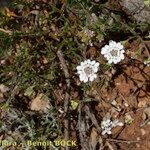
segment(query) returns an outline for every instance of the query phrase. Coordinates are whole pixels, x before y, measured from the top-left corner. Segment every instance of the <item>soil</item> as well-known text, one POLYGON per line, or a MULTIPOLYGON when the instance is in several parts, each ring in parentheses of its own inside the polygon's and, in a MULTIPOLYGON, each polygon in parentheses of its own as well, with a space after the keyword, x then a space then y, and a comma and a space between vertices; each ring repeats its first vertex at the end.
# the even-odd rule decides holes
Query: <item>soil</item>
POLYGON ((112 138, 119 139, 114 143, 117 145, 117 149, 124 150, 149 150, 150 148, 150 126, 149 122, 145 123, 147 118, 148 120, 150 115, 149 113, 147 113, 147 117, 148 118, 144 117, 145 111, 147 108, 150 113, 150 81, 149 83, 150 75, 150 69, 149 67, 139 63, 136 64, 132 64, 128 66, 125 66, 121 73, 114 78, 114 85, 112 89, 104 89, 106 88, 101 89, 102 93, 98 87, 94 93, 96 93, 95 97, 98 99, 103 99, 103 100, 102 104, 101 101, 96 109, 101 115, 101 111, 102 109, 105 114, 106 111, 110 113, 114 118, 119 117, 123 120, 125 119, 125 115, 129 113, 133 120, 134 121, 130 124, 126 124, 123 128, 118 127, 119 129, 114 130, 112 136, 112 138), (114 99, 117 103, 117 107, 118 109, 113 108, 111 104, 114 99), (132 141, 130 142, 128 144, 128 141, 132 141), (98 95, 96 94, 101 93, 98 95))

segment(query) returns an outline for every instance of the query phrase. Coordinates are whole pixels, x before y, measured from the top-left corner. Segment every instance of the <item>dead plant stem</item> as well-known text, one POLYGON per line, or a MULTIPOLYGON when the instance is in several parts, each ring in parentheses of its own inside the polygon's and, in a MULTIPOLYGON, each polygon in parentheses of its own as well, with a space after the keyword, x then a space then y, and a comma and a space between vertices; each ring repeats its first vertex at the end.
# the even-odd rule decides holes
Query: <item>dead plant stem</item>
MULTIPOLYGON (((65 114, 64 125, 64 138, 66 141, 69 140, 69 122, 68 118, 70 117, 67 116, 68 112, 70 95, 70 85, 69 72, 66 64, 66 60, 64 58, 63 52, 60 50, 58 50, 57 53, 57 55, 61 64, 62 69, 64 73, 64 75, 66 79, 67 88, 66 90, 64 102, 64 110, 65 114)), ((65 150, 69 150, 69 148, 66 144, 65 150)))

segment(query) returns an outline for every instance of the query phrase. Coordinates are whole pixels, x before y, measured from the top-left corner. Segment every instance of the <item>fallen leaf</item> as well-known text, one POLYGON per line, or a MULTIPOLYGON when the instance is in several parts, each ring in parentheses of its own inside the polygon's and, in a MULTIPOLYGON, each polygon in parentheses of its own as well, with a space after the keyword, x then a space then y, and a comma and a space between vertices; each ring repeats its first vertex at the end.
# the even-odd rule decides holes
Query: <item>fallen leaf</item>
POLYGON ((4 102, 5 100, 2 92, 0 92, 0 103, 4 102))
POLYGON ((150 107, 148 107, 144 109, 143 116, 143 120, 145 120, 149 118, 150 118, 150 107))
POLYGON ((94 47, 90 47, 87 51, 86 53, 87 57, 92 58, 96 57, 97 53, 97 49, 94 47))
POLYGON ((9 88, 3 84, 0 84, 0 91, 3 93, 7 92, 8 90, 9 92, 9 88))
POLYGON ((14 12, 10 11, 7 7, 6 9, 6 15, 9 17, 17 17, 17 16, 14 12))
POLYGON ((41 111, 46 112, 50 107, 49 98, 45 95, 42 93, 40 94, 39 94, 33 99, 32 100, 30 105, 30 109, 36 111, 41 111))
POLYGON ((147 98, 140 100, 138 104, 139 109, 140 108, 145 107, 148 105, 149 101, 149 99, 145 99, 147 98))
POLYGON ((92 150, 96 149, 96 146, 98 142, 98 134, 96 130, 96 128, 92 128, 92 129, 89 142, 91 149, 94 149, 92 150))
POLYGON ((43 56, 43 61, 42 59, 43 64, 48 64, 48 59, 47 58, 43 56))

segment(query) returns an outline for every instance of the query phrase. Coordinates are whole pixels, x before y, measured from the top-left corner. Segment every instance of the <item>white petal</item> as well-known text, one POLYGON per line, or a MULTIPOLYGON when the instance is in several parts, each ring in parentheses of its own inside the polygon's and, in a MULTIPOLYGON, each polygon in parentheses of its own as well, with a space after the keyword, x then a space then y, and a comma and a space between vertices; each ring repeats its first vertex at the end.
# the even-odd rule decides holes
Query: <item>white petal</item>
POLYGON ((106 134, 106 130, 103 130, 102 133, 102 135, 105 135, 106 134))
POLYGON ((77 70, 77 74, 83 74, 83 71, 81 70, 77 70))
POLYGON ((94 73, 98 73, 97 72, 99 68, 96 66, 94 66, 93 69, 94 73))
POLYGON ((85 61, 80 63, 82 64, 79 66, 84 67, 86 63, 86 62, 85 61))
POLYGON ((117 61, 120 62, 122 60, 120 56, 118 58, 117 56, 117 61))
POLYGON ((105 46, 101 49, 101 54, 103 55, 107 53, 109 49, 109 46, 107 45, 105 46))
POLYGON ((106 53, 105 48, 102 48, 101 50, 101 54, 104 55, 106 53))
POLYGON ((94 80, 94 76, 90 76, 89 79, 91 82, 94 80))
POLYGON ((93 78, 97 78, 97 74, 92 75, 95 77, 93 78))
POLYGON ((90 58, 89 60, 88 58, 87 63, 90 64, 91 62, 90 58))
POLYGON ((88 82, 88 77, 86 75, 83 81, 84 83, 88 82))
POLYGON ((112 47, 117 44, 116 43, 116 42, 112 40, 109 41, 109 46, 113 46, 112 47))
POLYGON ((97 61, 94 65, 94 67, 99 67, 99 63, 97 61))
POLYGON ((111 48, 110 47, 109 45, 105 45, 106 52, 107 51, 111 48))
POLYGON ((84 74, 80 74, 79 79, 80 77, 80 81, 84 81, 84 80, 86 77, 86 75, 84 74))
POLYGON ((125 58, 123 54, 121 54, 120 57, 120 59, 124 59, 125 58))
POLYGON ((89 45, 92 46, 93 46, 93 44, 90 40, 89 42, 89 45))
POLYGON ((89 79, 91 81, 93 81, 97 76, 98 75, 94 74, 90 76, 89 79))
POLYGON ((120 51, 123 53, 126 51, 123 49, 120 51))
POLYGON ((95 65, 96 61, 94 59, 92 62, 91 60, 91 65, 95 65))
POLYGON ((116 64, 121 61, 119 59, 115 59, 113 60, 114 64, 116 64))
POLYGON ((110 121, 112 120, 108 119, 105 121, 107 125, 108 124, 112 122, 110 121))
POLYGON ((112 58, 113 57, 109 54, 103 56, 108 60, 112 58))
POLYGON ((82 70, 82 67, 81 66, 77 66, 76 69, 78 70, 82 70))
POLYGON ((113 126, 116 126, 118 123, 119 122, 117 118, 116 120, 113 121, 113 126))
POLYGON ((117 45, 116 45, 118 49, 122 50, 124 48, 122 44, 121 43, 117 43, 117 45))
POLYGON ((111 134, 111 131, 107 131, 107 134, 111 134))
POLYGON ((99 63, 95 63, 97 64, 94 64, 94 66, 92 66, 94 72, 96 73, 98 71, 99 67, 99 63))
POLYGON ((123 126, 124 125, 121 121, 120 123, 119 121, 118 126, 123 126))
POLYGON ((111 59, 109 59, 108 62, 110 64, 114 61, 111 59))

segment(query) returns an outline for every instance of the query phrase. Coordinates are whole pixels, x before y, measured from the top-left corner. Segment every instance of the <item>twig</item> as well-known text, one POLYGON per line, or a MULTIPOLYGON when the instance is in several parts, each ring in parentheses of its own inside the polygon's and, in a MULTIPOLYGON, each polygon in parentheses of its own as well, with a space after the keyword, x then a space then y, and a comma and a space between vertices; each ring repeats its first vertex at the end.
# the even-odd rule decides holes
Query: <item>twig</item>
POLYGON ((101 129, 93 113, 91 113, 89 108, 86 104, 85 106, 85 111, 91 120, 92 122, 93 123, 100 133, 101 133, 101 129))
POLYGON ((146 124, 150 122, 150 117, 144 121, 140 126, 141 127, 145 126, 146 124))
POLYGON ((147 51, 148 57, 150 57, 150 51, 148 46, 146 42, 144 40, 143 42, 144 46, 146 51, 147 51))
POLYGON ((99 133, 99 139, 100 149, 102 150, 103 148, 103 140, 101 136, 101 129, 96 119, 94 114, 90 111, 89 106, 85 105, 85 111, 91 120, 93 124, 94 124, 97 129, 99 133))
POLYGON ((9 30, 7 30, 0 28, 0 31, 8 34, 11 35, 13 33, 9 30))
POLYGON ((140 35, 139 37, 147 53, 148 57, 150 57, 149 47, 148 47, 146 43, 142 38, 140 35))
POLYGON ((129 144, 134 143, 139 143, 141 141, 134 140, 136 141, 131 140, 131 141, 124 140, 112 139, 106 139, 106 141, 108 141, 118 143, 125 143, 129 144))
MULTIPOLYGON (((58 50, 57 53, 57 55, 61 64, 62 70, 63 68, 64 75, 66 79, 67 87, 65 95, 64 106, 65 117, 64 122, 64 138, 66 141, 69 140, 69 122, 68 118, 66 118, 67 115, 65 114, 68 114, 68 110, 69 106, 68 108, 70 96, 69 92, 70 94, 70 85, 69 72, 67 67, 66 62, 64 58, 63 54, 61 50, 58 50)), ((69 148, 66 144, 65 150, 69 150, 69 148)))
POLYGON ((110 150, 114 150, 114 149, 111 144, 107 141, 106 140, 106 144, 110 150))
POLYGON ((80 140, 82 148, 82 150, 86 150, 89 149, 87 141, 86 128, 85 122, 85 118, 82 117, 81 112, 81 105, 80 103, 78 110, 78 121, 79 135, 80 140))

